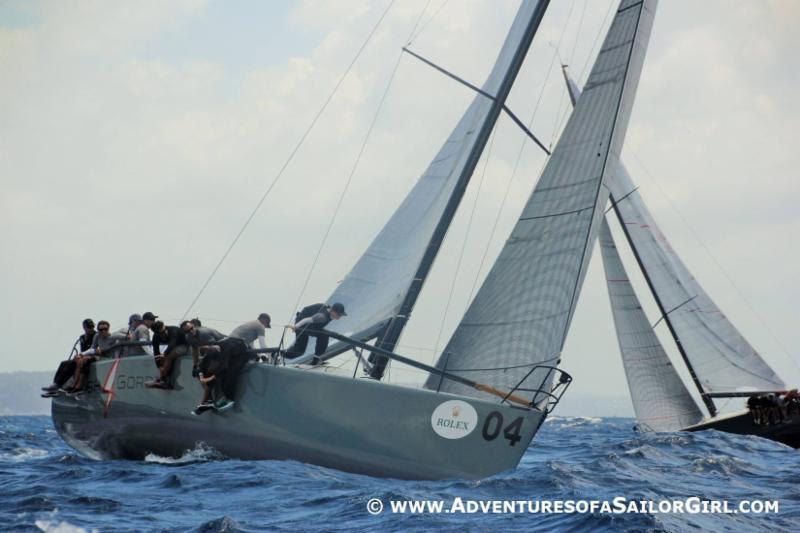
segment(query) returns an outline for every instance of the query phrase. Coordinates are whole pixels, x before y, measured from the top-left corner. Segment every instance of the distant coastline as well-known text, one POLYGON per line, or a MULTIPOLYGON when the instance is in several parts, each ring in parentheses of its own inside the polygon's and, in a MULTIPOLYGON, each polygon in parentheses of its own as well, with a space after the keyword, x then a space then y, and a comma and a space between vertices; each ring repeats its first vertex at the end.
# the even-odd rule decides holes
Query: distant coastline
POLYGON ((50 400, 41 397, 41 387, 48 385, 52 381, 53 371, 17 371, 0 373, 0 416, 19 415, 50 415, 50 400))

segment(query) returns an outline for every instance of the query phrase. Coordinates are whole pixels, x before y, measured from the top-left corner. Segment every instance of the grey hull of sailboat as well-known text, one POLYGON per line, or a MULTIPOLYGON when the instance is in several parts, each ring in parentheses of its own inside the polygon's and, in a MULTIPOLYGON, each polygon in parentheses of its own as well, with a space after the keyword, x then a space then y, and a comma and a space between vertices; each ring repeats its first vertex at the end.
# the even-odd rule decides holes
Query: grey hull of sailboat
POLYGON ((736 413, 714 417, 683 429, 683 431, 695 432, 712 429, 729 433, 745 435, 752 435, 783 443, 794 448, 800 448, 800 414, 794 412, 789 417, 778 423, 766 424, 757 424, 752 415, 747 409, 736 413))
POLYGON ((92 371, 92 386, 87 393, 77 397, 62 396, 52 399, 52 416, 55 427, 64 440, 81 453, 100 459, 141 459, 150 454, 175 458, 204 445, 229 458, 294 460, 372 476, 411 479, 480 479, 515 467, 546 416, 543 412, 420 389, 386 384, 363 378, 350 378, 294 368, 249 362, 240 376, 235 407, 223 413, 211 411, 198 416, 190 414, 202 395, 199 383, 190 377, 191 361, 184 357, 176 370, 176 388, 169 391, 146 388, 145 383, 157 374, 151 355, 122 358, 113 379, 115 392, 106 410, 107 394, 99 390, 111 370, 112 361, 97 362, 92 371))

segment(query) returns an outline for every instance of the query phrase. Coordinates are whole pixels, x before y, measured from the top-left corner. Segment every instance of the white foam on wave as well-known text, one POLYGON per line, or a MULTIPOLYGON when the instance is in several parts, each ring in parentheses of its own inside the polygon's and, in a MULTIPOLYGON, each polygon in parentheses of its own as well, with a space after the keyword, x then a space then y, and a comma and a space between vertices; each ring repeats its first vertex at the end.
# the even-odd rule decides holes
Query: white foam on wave
POLYGON ((21 462, 33 459, 36 459, 48 456, 51 453, 46 450, 35 448, 20 447, 15 449, 10 452, 0 454, 0 461, 21 462))
POLYGON ((178 458, 170 457, 165 457, 152 453, 148 454, 143 460, 146 462, 169 465, 177 465, 194 463, 199 462, 206 462, 221 458, 223 456, 217 451, 201 442, 196 445, 194 449, 188 451, 178 458))
POLYGON ((54 520, 36 520, 34 525, 43 532, 50 533, 88 533, 88 531, 97 532, 97 529, 87 530, 78 526, 76 526, 65 521, 58 522, 54 520))
POLYGON ((548 417, 545 423, 555 424, 560 428, 568 428, 586 425, 591 425, 600 424, 604 419, 597 417, 548 417))
POLYGON ((57 521, 56 516, 58 513, 58 508, 54 508, 52 512, 47 513, 45 519, 39 519, 34 522, 35 525, 40 531, 48 533, 86 533, 90 532, 95 533, 99 530, 95 529, 87 530, 81 527, 73 525, 66 521, 57 521))

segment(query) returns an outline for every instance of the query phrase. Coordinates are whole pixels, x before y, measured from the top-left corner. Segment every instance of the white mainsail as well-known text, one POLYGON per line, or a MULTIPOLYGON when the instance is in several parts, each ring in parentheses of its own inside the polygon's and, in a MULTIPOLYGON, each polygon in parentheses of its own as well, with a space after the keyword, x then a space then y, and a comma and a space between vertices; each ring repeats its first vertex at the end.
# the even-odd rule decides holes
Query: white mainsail
MULTIPOLYGON (((399 311, 413 283, 425 281, 415 277, 428 249, 439 244, 431 241, 451 202, 460 200, 502 106, 511 83, 516 75, 546 8, 550 0, 524 0, 519 9, 496 61, 482 89, 485 94, 497 96, 493 99, 478 93, 436 156, 390 219, 326 302, 343 302, 348 314, 345 320, 332 322, 327 326, 329 330, 363 340, 374 338, 399 311)), ((348 348, 339 345, 329 348, 329 354, 348 348)), ((308 356, 294 361, 303 362, 308 356)))
MULTIPOLYGON (((437 367, 509 390, 515 387, 535 389, 542 385, 548 386, 546 369, 532 371, 535 365, 556 365, 559 360, 609 194, 605 181, 609 173, 617 167, 651 30, 656 0, 622 0, 596 60, 586 87, 510 237, 439 359, 437 367)), ((483 393, 446 379, 441 385, 441 390, 464 395, 486 397, 483 393)), ((432 375, 425 386, 434 389, 440 386, 440 380, 432 375)))
POLYGON ((670 245, 653 218, 624 168, 620 167, 609 184, 615 209, 627 236, 645 271, 651 287, 682 351, 688 359, 704 392, 722 392, 782 390, 786 387, 783 382, 722 312, 700 285, 670 245))
POLYGON ((633 405, 638 423, 644 429, 655 431, 676 431, 701 421, 703 415, 675 369, 651 325, 629 280, 606 220, 604 218, 599 237, 609 296, 618 340, 633 405))

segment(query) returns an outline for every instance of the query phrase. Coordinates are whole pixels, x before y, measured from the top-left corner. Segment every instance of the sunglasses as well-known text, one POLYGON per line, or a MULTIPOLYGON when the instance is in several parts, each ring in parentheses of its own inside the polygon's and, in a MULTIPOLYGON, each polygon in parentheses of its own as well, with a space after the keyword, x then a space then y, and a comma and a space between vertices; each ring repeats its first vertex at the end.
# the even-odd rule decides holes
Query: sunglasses
POLYGON ((107 331, 110 329, 107 327, 102 327, 98 328, 98 331, 107 331))

